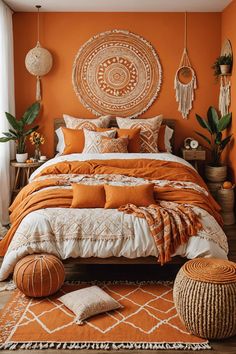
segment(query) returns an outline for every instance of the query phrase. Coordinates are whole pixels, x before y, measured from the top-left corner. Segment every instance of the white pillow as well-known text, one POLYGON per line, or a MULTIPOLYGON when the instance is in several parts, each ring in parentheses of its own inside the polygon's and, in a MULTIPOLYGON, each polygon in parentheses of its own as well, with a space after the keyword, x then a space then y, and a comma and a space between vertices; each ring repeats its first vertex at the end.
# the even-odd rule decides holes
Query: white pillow
POLYGON ((55 133, 56 133, 58 140, 57 146, 56 147, 56 151, 60 153, 61 155, 63 152, 65 147, 64 136, 63 132, 61 127, 57 129, 56 129, 55 133))
POLYGON ((102 116, 98 118, 84 119, 86 118, 79 118, 73 117, 69 115, 63 114, 63 117, 67 128, 74 129, 86 129, 90 130, 95 131, 97 127, 102 128, 107 128, 109 125, 111 118, 112 117, 108 115, 106 116, 102 116))
POLYGON ((102 140, 102 136, 113 138, 114 138, 116 134, 116 130, 110 130, 102 132, 96 132, 85 129, 83 129, 84 133, 85 141, 83 152, 84 153, 102 153, 101 146, 102 146, 101 142, 102 140))
POLYGON ((171 139, 174 132, 174 130, 170 128, 170 127, 166 125, 165 130, 165 134, 164 139, 166 151, 170 153, 172 152, 171 139))
POLYGON ((107 294, 107 293, 97 286, 93 286, 78 290, 68 293, 64 295, 58 299, 60 301, 76 315, 76 324, 82 324, 85 319, 95 315, 101 313, 124 307, 117 302, 117 301, 107 294))

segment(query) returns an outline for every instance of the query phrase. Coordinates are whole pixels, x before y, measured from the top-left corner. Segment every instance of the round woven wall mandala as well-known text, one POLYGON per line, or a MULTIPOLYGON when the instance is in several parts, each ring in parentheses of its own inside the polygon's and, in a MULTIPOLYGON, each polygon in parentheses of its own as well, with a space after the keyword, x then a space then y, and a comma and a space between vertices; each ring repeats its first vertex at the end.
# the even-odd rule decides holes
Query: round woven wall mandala
POLYGON ((105 114, 116 115, 124 117, 136 117, 148 109, 157 97, 161 84, 161 65, 157 54, 151 44, 141 37, 127 31, 117 30, 101 33, 93 37, 82 46, 76 56, 73 67, 72 79, 74 89, 82 104, 96 115, 105 114))

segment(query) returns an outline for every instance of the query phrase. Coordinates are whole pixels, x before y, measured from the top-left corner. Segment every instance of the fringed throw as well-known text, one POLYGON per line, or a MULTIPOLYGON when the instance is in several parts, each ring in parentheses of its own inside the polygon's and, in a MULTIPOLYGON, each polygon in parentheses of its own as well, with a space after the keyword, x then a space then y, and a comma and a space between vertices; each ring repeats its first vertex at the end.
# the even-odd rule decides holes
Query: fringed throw
POLYGON ((162 265, 171 260, 171 255, 174 254, 177 248, 188 241, 189 237, 196 235, 199 230, 202 229, 202 225, 197 214, 192 209, 190 206, 169 202, 160 201, 158 205, 154 204, 147 207, 138 207, 132 204, 128 204, 120 207, 118 210, 128 214, 133 214, 138 217, 145 218, 150 228, 150 232, 154 239, 159 253, 159 257, 158 259, 162 265))

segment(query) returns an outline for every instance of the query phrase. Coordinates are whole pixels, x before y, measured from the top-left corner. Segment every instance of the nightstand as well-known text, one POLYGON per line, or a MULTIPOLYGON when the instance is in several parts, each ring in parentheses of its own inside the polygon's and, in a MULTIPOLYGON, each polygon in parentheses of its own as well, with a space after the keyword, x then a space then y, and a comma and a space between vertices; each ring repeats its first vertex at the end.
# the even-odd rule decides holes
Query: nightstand
POLYGON ((182 155, 183 159, 192 163, 197 171, 198 171, 198 162, 201 161, 205 161, 206 159, 206 151, 202 148, 200 147, 196 149, 188 149, 182 148, 182 155))
POLYGON ((20 190, 22 188, 28 183, 30 175, 31 175, 33 171, 45 162, 46 161, 38 162, 24 163, 20 163, 16 161, 11 161, 10 163, 11 167, 13 167, 16 169, 15 174, 15 178, 13 186, 12 194, 12 198, 13 200, 13 196, 17 194, 20 190))

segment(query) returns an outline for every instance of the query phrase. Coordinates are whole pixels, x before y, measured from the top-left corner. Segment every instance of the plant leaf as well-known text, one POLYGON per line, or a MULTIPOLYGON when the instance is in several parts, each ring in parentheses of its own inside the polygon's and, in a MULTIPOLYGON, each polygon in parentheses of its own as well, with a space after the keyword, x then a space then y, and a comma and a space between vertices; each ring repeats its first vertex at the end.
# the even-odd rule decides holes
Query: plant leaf
POLYGON ((223 152, 223 150, 230 141, 232 136, 231 134, 230 136, 229 136, 222 140, 221 145, 221 149, 223 152))
POLYGON ((40 108, 40 104, 39 102, 35 102, 30 106, 24 114, 22 118, 23 123, 28 125, 33 123, 33 122, 37 116, 39 112, 40 108))
POLYGON ((39 125, 38 125, 34 127, 23 133, 25 134, 22 135, 26 136, 30 135, 32 132, 36 131, 39 127, 39 125))
POLYGON ((232 113, 230 113, 226 115, 222 117, 221 117, 220 121, 219 119, 218 129, 220 132, 227 128, 228 126, 231 122, 232 117, 232 113))
POLYGON ((207 141, 210 146, 211 144, 211 143, 210 139, 201 133, 196 131, 194 132, 201 137, 206 141, 207 141))
POLYGON ((199 124, 205 129, 207 129, 210 133, 211 135, 212 133, 212 131, 209 125, 206 120, 202 118, 197 114, 196 115, 196 119, 197 119, 199 124))
POLYGON ((207 114, 208 122, 212 132, 215 133, 219 132, 218 131, 218 127, 219 119, 218 114, 215 108, 211 106, 212 107, 209 107, 207 114))
POLYGON ((222 134, 223 133, 219 132, 216 134, 215 143, 216 145, 220 145, 222 140, 222 134))
POLYGON ((13 116, 10 113, 6 112, 5 113, 6 117, 9 123, 13 128, 14 129, 17 131, 20 129, 21 129, 21 127, 18 120, 13 116))
MULTIPOLYGON (((0 138, 0 142, 7 142, 14 139, 9 138, 9 137, 2 137, 0 138)), ((15 140, 15 139, 14 140, 15 140)))
POLYGON ((3 132, 2 134, 9 138, 13 140, 18 139, 10 133, 6 132, 3 132))
POLYGON ((16 137, 18 137, 18 136, 17 132, 13 131, 15 130, 9 129, 9 132, 16 137))

